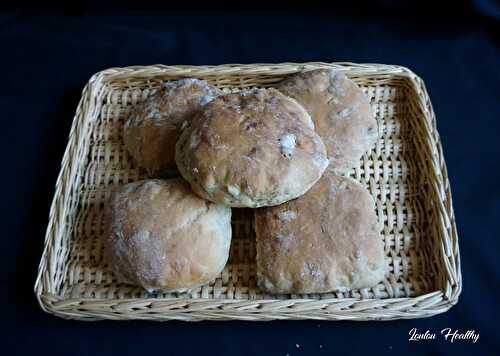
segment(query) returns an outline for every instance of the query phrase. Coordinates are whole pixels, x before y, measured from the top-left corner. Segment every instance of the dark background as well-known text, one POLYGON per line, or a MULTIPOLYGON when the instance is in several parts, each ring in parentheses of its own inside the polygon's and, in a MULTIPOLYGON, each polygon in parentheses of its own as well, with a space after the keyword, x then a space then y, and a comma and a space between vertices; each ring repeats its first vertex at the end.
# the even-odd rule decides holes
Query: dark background
POLYGON ((1 184, 2 247, 0 293, 0 315, 2 354, 46 354, 56 355, 145 354, 177 355, 192 354, 241 355, 362 354, 493 354, 500 349, 497 333, 499 277, 497 263, 500 211, 500 60, 499 35, 500 3, 494 0, 460 1, 442 4, 437 1, 375 1, 330 1, 325 5, 313 0, 300 4, 263 2, 183 4, 174 7, 142 0, 133 3, 122 0, 102 4, 98 1, 79 2, 78 6, 48 1, 38 4, 23 1, 9 2, 0 15, 0 34, 1 184), (463 290, 459 303, 445 314, 421 320, 375 322, 328 322, 306 321, 269 322, 88 322, 66 321, 43 313, 37 305, 33 289, 55 183, 74 112, 83 86, 92 74, 109 67, 143 64, 205 64, 275 62, 346 61, 397 64, 409 67, 424 79, 435 109, 452 187, 461 251, 463 290), (435 341, 408 343, 408 332, 413 327, 437 333, 443 328, 473 329, 480 334, 480 343, 435 341))

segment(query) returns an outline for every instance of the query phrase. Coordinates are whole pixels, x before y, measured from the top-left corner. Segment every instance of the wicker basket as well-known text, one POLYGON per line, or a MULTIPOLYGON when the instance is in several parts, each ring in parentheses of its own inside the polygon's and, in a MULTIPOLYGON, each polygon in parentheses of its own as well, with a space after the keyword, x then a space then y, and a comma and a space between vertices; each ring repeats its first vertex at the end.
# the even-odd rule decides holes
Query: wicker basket
POLYGON ((73 123, 56 186, 35 292, 43 310, 61 317, 84 320, 111 319, 191 320, 218 319, 269 320, 274 319, 341 319, 362 320, 428 317, 446 311, 457 302, 461 289, 460 257, 449 183, 433 110, 422 80, 406 68, 388 65, 339 63, 271 64, 205 66, 151 66, 108 69, 94 75, 84 89, 73 123), (149 295, 138 287, 118 283, 102 257, 103 206, 111 191, 119 185, 148 177, 146 172, 134 166, 124 149, 121 132, 125 116, 132 106, 143 100, 158 88, 161 81, 190 77, 203 78, 228 92, 254 86, 270 87, 291 73, 319 68, 334 68, 344 72, 361 86, 370 98, 380 129, 380 137, 374 149, 365 155, 349 175, 366 186, 374 196, 390 268, 385 280, 374 288, 338 293, 276 296, 263 294, 256 286, 254 235, 250 210, 233 208, 233 237, 229 262, 219 277, 212 283, 186 294, 177 293, 149 295))

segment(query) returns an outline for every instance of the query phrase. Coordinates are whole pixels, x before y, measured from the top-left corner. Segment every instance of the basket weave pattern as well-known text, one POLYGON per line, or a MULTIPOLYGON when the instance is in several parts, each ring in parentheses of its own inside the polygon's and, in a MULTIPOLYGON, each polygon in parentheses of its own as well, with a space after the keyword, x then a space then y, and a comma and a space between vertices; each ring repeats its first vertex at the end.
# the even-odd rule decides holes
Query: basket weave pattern
POLYGON ((408 69, 399 66, 313 63, 299 64, 271 64, 206 66, 158 66, 115 68, 95 74, 85 88, 74 119, 56 188, 35 292, 43 309, 60 317, 87 320, 102 319, 143 319, 166 320, 240 319, 251 320, 292 319, 351 319, 358 320, 411 318, 431 316, 445 311, 457 302, 461 289, 460 258, 450 190, 439 137, 431 104, 422 81, 408 69), (379 139, 374 148, 364 156, 349 175, 368 188, 375 200, 389 268, 385 280, 376 287, 342 293, 273 296, 265 294, 256 287, 255 262, 255 241, 251 209, 233 209, 233 237, 229 262, 219 277, 209 285, 201 287, 188 294, 168 293, 149 295, 140 288, 118 283, 103 258, 101 241, 105 223, 102 212, 110 193, 120 185, 148 177, 147 173, 134 165, 124 148, 122 134, 124 121, 129 109, 156 91, 162 81, 191 77, 204 79, 226 91, 234 91, 248 87, 270 87, 292 73, 319 68, 333 68, 343 71, 363 88, 369 97, 379 125, 379 139))

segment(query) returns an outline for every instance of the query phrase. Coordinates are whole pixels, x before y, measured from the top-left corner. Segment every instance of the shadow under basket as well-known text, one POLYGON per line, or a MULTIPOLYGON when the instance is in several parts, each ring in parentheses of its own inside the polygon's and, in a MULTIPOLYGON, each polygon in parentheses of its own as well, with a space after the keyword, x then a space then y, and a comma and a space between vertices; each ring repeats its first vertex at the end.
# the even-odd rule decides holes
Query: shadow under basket
POLYGON ((442 149, 431 104, 422 80, 407 68, 390 65, 338 63, 270 64, 204 66, 140 66, 108 69, 93 76, 84 89, 72 126, 55 190, 35 292, 43 310, 64 318, 87 320, 107 319, 196 320, 217 319, 270 320, 274 319, 371 320, 427 317, 444 312, 457 302, 461 289, 460 259, 452 200, 442 149), (163 81, 191 77, 204 79, 228 93, 250 87, 271 87, 292 73, 320 68, 333 68, 343 72, 361 86, 369 98, 379 126, 379 138, 376 144, 348 174, 367 188, 374 198, 389 268, 384 281, 375 287, 342 293, 291 295, 268 295, 259 290, 256 283, 255 242, 252 211, 248 209, 233 209, 233 236, 229 261, 224 270, 214 282, 187 293, 160 293, 152 295, 137 287, 119 283, 108 267, 102 251, 103 207, 113 189, 123 184, 147 178, 147 172, 135 166, 124 148, 122 133, 124 121, 130 109, 156 91, 163 81))

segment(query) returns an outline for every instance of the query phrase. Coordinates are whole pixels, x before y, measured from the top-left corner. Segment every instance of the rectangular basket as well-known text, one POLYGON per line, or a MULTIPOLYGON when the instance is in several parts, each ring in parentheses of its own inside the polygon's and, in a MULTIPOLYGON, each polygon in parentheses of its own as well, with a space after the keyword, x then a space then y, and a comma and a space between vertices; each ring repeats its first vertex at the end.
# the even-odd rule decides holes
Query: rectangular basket
POLYGON ((93 76, 85 87, 74 118, 55 191, 35 291, 42 309, 63 318, 87 320, 105 319, 202 320, 338 319, 365 320, 427 317, 444 312, 457 302, 461 289, 460 257, 449 183, 433 109, 422 80, 407 68, 390 65, 338 63, 270 64, 204 66, 141 66, 108 69, 93 76), (151 296, 137 287, 118 283, 103 259, 101 241, 103 230, 102 208, 113 187, 147 177, 146 172, 136 167, 124 149, 122 137, 123 122, 130 108, 154 92, 162 81, 190 77, 202 78, 228 92, 248 87, 270 87, 292 73, 320 68, 333 68, 343 72, 361 86, 369 97, 379 125, 380 135, 376 145, 349 174, 368 188, 374 197, 390 268, 385 280, 375 287, 343 293, 274 296, 264 294, 256 287, 254 233, 250 210, 233 208, 233 237, 228 265, 216 280, 187 294, 168 293, 151 296))

